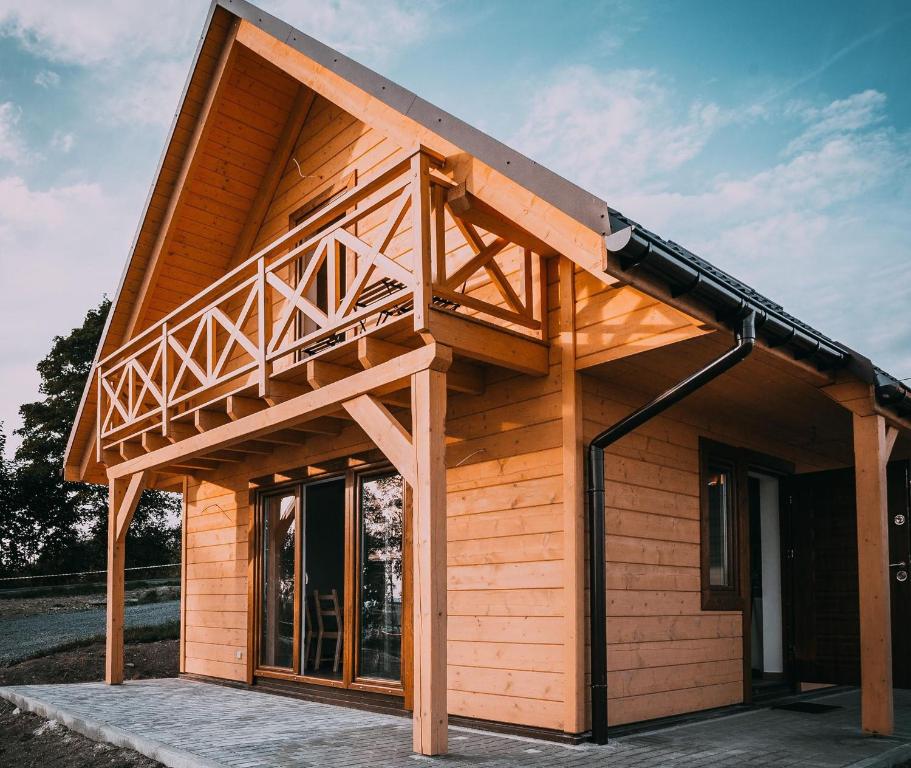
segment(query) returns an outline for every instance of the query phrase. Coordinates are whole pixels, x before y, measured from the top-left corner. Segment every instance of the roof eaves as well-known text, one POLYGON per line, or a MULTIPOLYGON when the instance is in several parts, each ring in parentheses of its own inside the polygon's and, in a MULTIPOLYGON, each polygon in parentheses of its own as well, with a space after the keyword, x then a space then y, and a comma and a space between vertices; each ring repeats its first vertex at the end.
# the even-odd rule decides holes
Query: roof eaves
POLYGON ((710 309, 719 323, 733 324, 749 310, 757 314, 757 330, 769 347, 786 347, 795 359, 812 361, 821 370, 845 369, 861 380, 873 386, 877 403, 904 418, 911 414, 911 390, 899 380, 877 367, 865 356, 823 334, 789 313, 779 304, 675 242, 664 239, 617 211, 611 210, 611 228, 614 234, 605 238, 606 249, 611 256, 619 258, 620 266, 624 271, 646 271, 674 298, 685 295, 710 309))

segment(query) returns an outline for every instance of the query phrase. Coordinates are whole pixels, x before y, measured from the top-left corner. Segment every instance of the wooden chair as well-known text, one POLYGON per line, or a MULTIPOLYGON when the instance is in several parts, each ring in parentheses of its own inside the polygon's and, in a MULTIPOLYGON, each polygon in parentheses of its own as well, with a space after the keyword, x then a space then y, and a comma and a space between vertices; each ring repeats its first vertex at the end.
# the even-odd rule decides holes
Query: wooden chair
POLYGON ((317 622, 317 637, 314 658, 314 670, 318 671, 323 660, 333 659, 333 672, 337 674, 341 658, 343 630, 343 625, 337 590, 332 589, 330 594, 320 594, 318 590, 313 591, 317 622), (333 655, 323 657, 322 652, 324 640, 335 640, 335 649, 333 655), (334 619, 336 628, 326 627, 326 618, 334 619))
POLYGON ((305 597, 303 606, 304 610, 305 632, 304 654, 301 663, 301 667, 302 671, 306 671, 307 666, 310 656, 310 651, 313 634, 313 624, 312 615, 310 607, 310 601, 305 597))

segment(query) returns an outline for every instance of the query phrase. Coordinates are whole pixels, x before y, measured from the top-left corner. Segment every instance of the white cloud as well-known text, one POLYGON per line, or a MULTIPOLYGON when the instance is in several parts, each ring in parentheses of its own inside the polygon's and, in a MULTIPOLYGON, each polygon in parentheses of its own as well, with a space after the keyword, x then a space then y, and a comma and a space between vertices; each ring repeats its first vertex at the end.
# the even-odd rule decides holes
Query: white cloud
POLYGON ((75 138, 73 134, 69 132, 55 131, 51 140, 51 148, 66 154, 72 150, 75 142, 75 138))
POLYGON ((60 84, 60 75, 54 71, 45 69, 37 72, 33 80, 36 85, 46 89, 56 87, 60 84))
POLYGON ((716 131, 735 117, 712 103, 693 103, 680 115, 668 87, 655 72, 640 70, 618 70, 605 75, 585 65, 561 70, 534 95, 529 112, 514 141, 518 148, 534 157, 544 158, 557 169, 584 186, 595 189, 607 187, 613 198, 619 189, 639 187, 662 181, 666 175, 696 157, 716 131))
POLYGON ((388 0, 379 4, 373 0, 326 0, 303 3, 298 0, 274 0, 261 3, 264 9, 307 34, 351 56, 377 62, 393 58, 402 48, 426 37, 432 29, 432 23, 440 2, 423 0, 388 0))
POLYGON ((62 3, 55 0, 0 0, 0 34, 17 38, 27 50, 48 60, 89 66, 135 58, 148 54, 168 54, 176 48, 186 47, 197 35, 205 9, 204 4, 179 0, 160 0, 153 6, 138 2, 112 4, 106 0, 86 0, 62 3))
POLYGON ((105 76, 106 86, 106 96, 101 100, 99 118, 112 121, 117 124, 135 126, 167 126, 172 122, 188 72, 189 61, 153 60, 133 67, 129 73, 117 71, 112 78, 105 76))
MULTIPOLYGON (((147 4, 129 2, 113 6, 105 0, 83 0, 79 3, 60 3, 55 0, 0 0, 0 35, 15 38, 28 51, 49 61, 87 67, 104 93, 99 118, 120 124, 157 126, 170 124, 202 25, 208 3, 200 1, 162 0, 151 10, 147 4)), ((437 3, 414 0, 393 0, 379 4, 369 0, 326 0, 303 3, 292 0, 277 0, 261 3, 265 9, 324 42, 349 54, 376 63, 393 58, 402 48, 427 36, 437 3)), ((60 76, 47 69, 37 74, 34 81, 43 88, 57 85, 60 76)))
POLYGON ((657 232, 688 247, 784 304, 795 314, 863 352, 899 375, 911 377, 911 329, 899 319, 906 313, 911 277, 911 239, 906 211, 911 210, 911 184, 906 181, 911 164, 911 137, 891 129, 886 120, 886 95, 871 89, 820 105, 802 103, 741 110, 699 103, 670 108, 670 88, 649 73, 623 71, 606 73, 577 68, 559 73, 539 91, 518 133, 519 147, 602 196, 612 205, 657 232), (734 121, 749 121, 759 117, 772 123, 773 134, 783 137, 777 158, 754 172, 700 177, 699 169, 717 132, 734 121), (882 316, 895 317, 895 322, 882 323, 882 316))
POLYGON ((787 151, 794 152, 813 145, 813 143, 824 138, 865 129, 883 122, 885 118, 886 95, 875 90, 867 90, 844 99, 836 100, 820 108, 815 106, 795 104, 789 106, 789 111, 797 114, 808 126, 805 131, 788 145, 787 151))
POLYGON ((0 102, 0 161, 5 161, 13 163, 18 163, 26 159, 28 153, 24 142, 19 132, 18 126, 21 116, 21 109, 11 102, 0 102))
MULTIPOLYGON (((107 0, 82 0, 78 3, 62 3, 57 0, 0 0, 0 34, 17 38, 26 49, 51 61, 90 66, 106 63, 118 63, 150 56, 166 58, 181 57, 191 52, 200 32, 208 2, 181 0, 160 0, 153 6, 137 2, 112 4, 107 0)), ((326 0, 303 3, 296 0, 273 0, 260 3, 264 9, 326 43, 353 55, 379 60, 393 56, 401 48, 422 38, 429 30, 437 3, 414 0, 390 0, 381 4, 370 0, 326 0)))
POLYGON ((99 302, 104 291, 112 293, 126 257, 139 203, 139 196, 132 191, 115 197, 107 194, 98 184, 80 183, 40 190, 31 188, 21 176, 0 177, 0 282, 4 287, 4 300, 0 305, 0 393, 0 417, 9 433, 18 425, 18 404, 37 398, 35 364, 49 351, 51 339, 79 324, 87 310, 99 302))

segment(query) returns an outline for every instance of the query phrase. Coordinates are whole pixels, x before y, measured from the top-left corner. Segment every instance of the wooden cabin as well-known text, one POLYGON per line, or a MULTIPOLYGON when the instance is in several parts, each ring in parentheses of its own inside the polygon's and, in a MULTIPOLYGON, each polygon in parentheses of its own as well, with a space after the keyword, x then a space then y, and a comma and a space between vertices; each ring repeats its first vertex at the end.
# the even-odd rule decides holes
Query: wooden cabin
POLYGON ((140 492, 151 487, 183 493, 181 674, 358 706, 412 711, 416 752, 445 753, 449 719, 554 736, 604 740, 605 728, 741 704, 773 693, 841 682, 862 685, 864 730, 884 734, 892 730, 892 687, 911 680, 907 636, 893 635, 911 609, 908 532, 911 395, 902 383, 699 257, 627 219, 606 203, 395 84, 241 0, 217 0, 212 6, 89 379, 66 454, 67 479, 110 485, 107 683, 123 681, 124 540, 140 492))

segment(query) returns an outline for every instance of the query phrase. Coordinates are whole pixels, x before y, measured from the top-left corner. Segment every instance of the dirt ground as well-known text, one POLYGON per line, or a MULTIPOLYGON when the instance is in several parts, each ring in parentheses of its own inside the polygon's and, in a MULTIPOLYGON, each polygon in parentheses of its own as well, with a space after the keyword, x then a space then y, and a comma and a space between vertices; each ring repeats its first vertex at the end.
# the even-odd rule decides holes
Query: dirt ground
MULTIPOLYGON (((105 647, 103 643, 96 643, 86 646, 24 661, 7 667, 0 667, 0 686, 48 683, 90 682, 102 680, 104 675, 104 657, 105 647)), ((175 677, 178 673, 178 640, 164 640, 147 643, 129 643, 125 645, 125 679, 175 677)))
MULTIPOLYGON (((105 606, 105 593, 73 595, 62 594, 46 597, 0 598, 0 620, 10 618, 53 613, 59 613, 95 609, 105 606)), ((179 587, 158 587, 127 590, 124 601, 128 604, 165 601, 179 598, 179 587)))
MULTIPOLYGON (((134 752, 96 743, 70 731, 56 723, 15 709, 10 703, 0 699, 0 768, 23 768, 34 766, 45 768, 160 768, 160 764, 134 752)), ((101 681, 104 670, 104 643, 94 644, 26 661, 0 669, 0 686, 27 684, 101 681)), ((177 676, 178 640, 165 640, 146 643, 128 643, 125 647, 125 678, 134 679, 177 676)))
POLYGON ((160 764, 130 750, 126 750, 95 742, 70 731, 56 723, 16 709, 8 702, 0 699, 0 765, 4 768, 24 768, 28 766, 39 766, 46 768, 161 768, 160 764))

